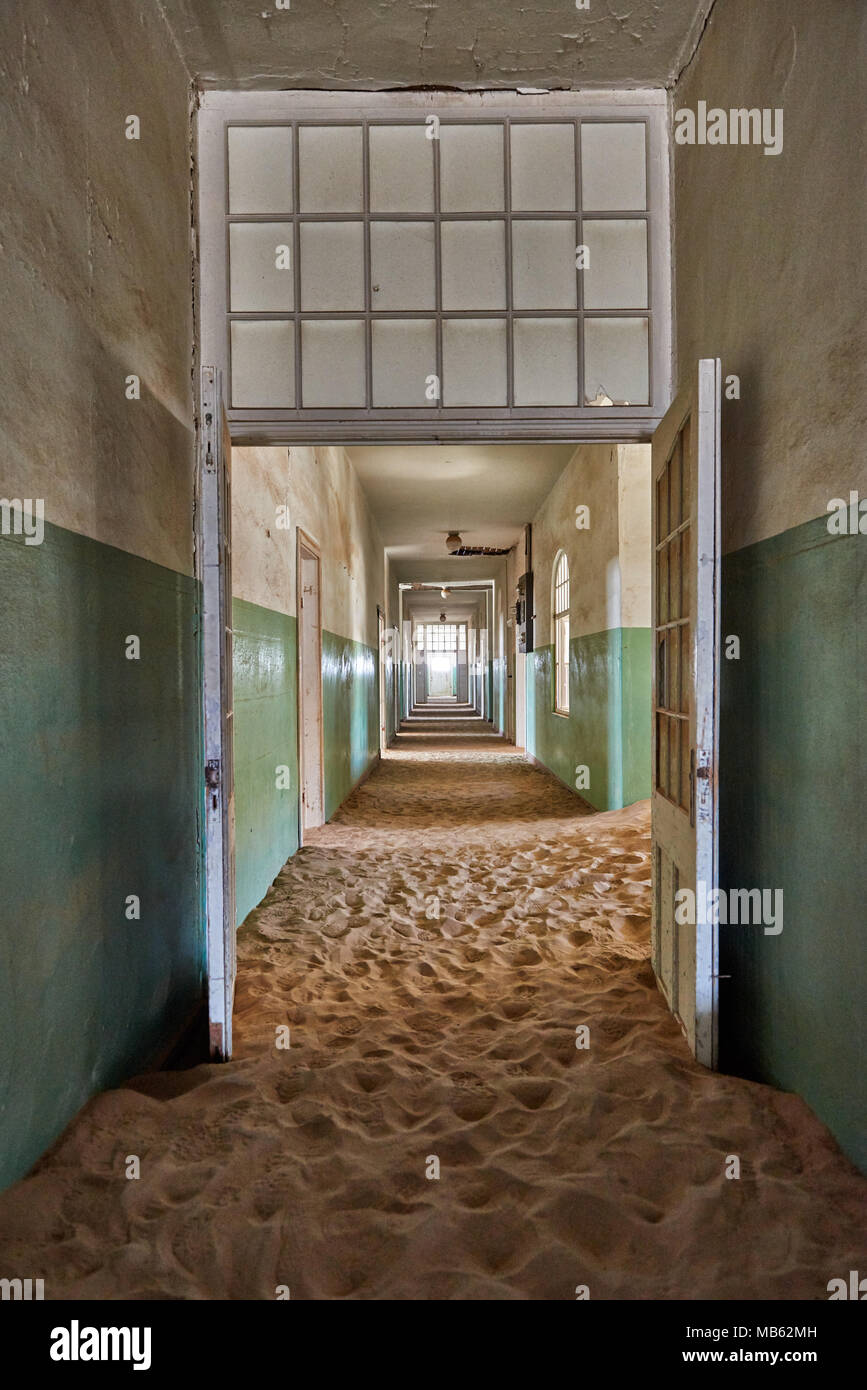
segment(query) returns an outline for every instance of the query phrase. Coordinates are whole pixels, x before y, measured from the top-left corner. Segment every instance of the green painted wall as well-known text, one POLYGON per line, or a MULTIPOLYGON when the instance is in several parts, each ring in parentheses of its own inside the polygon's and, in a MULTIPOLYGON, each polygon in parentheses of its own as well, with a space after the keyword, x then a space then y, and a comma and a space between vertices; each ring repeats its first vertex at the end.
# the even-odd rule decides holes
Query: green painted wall
POLYGON ((651 690, 650 629, 617 629, 573 638, 570 643, 570 712, 567 717, 553 712, 553 646, 539 647, 527 660, 527 750, 569 786, 574 788, 577 765, 588 766, 591 786, 580 794, 598 810, 614 809, 650 795, 651 690))
POLYGON ((621 720, 622 742, 622 780, 621 803, 624 807, 651 795, 652 689, 652 634, 649 628, 620 628, 621 644, 621 720))
POLYGON ((186 576, 47 523, 42 546, 26 546, 20 539, 0 537, 0 822, 0 974, 3 980, 0 1038, 0 1186, 21 1177, 93 1093, 116 1084, 163 1053, 203 999, 204 944, 198 833, 202 791, 197 584, 186 576), (126 660, 124 640, 133 633, 141 639, 141 659, 126 660), (140 897, 141 920, 125 919, 126 897, 140 897))
POLYGON ((295 618, 237 598, 233 599, 234 656, 234 740, 236 855, 236 920, 239 925, 264 896, 279 871, 298 846, 297 651, 295 618), (284 765, 290 769, 289 788, 278 788, 276 769, 284 765))
POLYGON ((723 662, 721 744, 721 879, 723 886, 783 888, 785 925, 779 937, 749 929, 721 928, 721 971, 733 978, 721 981, 721 1055, 723 1068, 799 1092, 832 1130, 853 1160, 867 1170, 867 1039, 864 1002, 867 997, 865 754, 865 600, 867 571, 864 537, 830 537, 824 516, 725 557, 723 564, 723 632, 741 636, 741 660, 723 662))
POLYGON ((374 650, 362 643, 322 630, 322 674, 325 816, 328 820, 371 765, 379 751, 377 658, 374 650))

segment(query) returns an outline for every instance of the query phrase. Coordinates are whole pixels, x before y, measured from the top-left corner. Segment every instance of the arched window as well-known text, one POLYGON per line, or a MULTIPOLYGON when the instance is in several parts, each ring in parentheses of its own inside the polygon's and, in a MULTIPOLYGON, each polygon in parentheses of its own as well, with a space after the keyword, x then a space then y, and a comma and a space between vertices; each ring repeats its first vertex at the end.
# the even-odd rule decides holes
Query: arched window
POLYGON ((552 591, 552 623, 554 642, 554 710, 562 714, 569 714, 569 652, 570 630, 570 588, 568 562, 564 552, 560 551, 555 560, 552 591))

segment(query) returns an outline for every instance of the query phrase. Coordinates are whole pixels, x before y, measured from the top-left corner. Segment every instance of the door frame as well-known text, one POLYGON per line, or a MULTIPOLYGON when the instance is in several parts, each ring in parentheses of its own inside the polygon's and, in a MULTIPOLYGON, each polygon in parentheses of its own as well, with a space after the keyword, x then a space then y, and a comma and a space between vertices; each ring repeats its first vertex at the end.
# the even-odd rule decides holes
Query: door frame
POLYGON ((661 967, 656 825, 662 823, 664 846, 684 833, 681 817, 686 814, 693 835, 697 900, 699 882, 711 890, 719 887, 719 781, 721 562, 721 444, 719 424, 721 393, 721 364, 718 358, 699 359, 690 383, 681 388, 654 435, 654 450, 668 460, 690 415, 695 436, 695 538, 690 553, 690 586, 694 585, 694 610, 691 614, 693 666, 689 711, 690 731, 689 812, 662 797, 657 803, 657 718, 659 665, 657 641, 657 470, 655 457, 651 467, 651 500, 653 561, 651 584, 651 630, 653 634, 651 755, 652 965, 660 992, 687 1036, 697 1060, 712 1070, 718 1066, 719 1026, 719 925, 695 920, 695 993, 691 1025, 681 1016, 678 995, 679 964, 676 921, 672 927, 672 999, 668 995, 661 967))
POLYGON ((213 1061, 228 1061, 232 1054, 232 1021, 236 972, 233 666, 231 535, 232 520, 231 489, 232 448, 224 402, 221 369, 202 364, 199 375, 199 422, 197 442, 196 574, 201 586, 201 681, 203 824, 202 844, 209 1055, 213 1061))
POLYGON ((377 602, 377 623, 379 707, 379 746, 380 756, 387 747, 388 742, 387 731, 388 711, 386 693, 386 631, 385 614, 381 605, 377 602))
POLYGON ((304 716, 303 591, 302 570, 302 549, 315 557, 318 571, 318 625, 317 646, 319 669, 319 794, 322 819, 319 824, 325 824, 324 781, 324 742, 323 719, 322 664, 322 558, 320 544, 300 527, 296 527, 296 589, 298 690, 297 707, 297 732, 299 779, 298 802, 298 833, 299 847, 305 843, 305 794, 307 778, 304 753, 305 739, 304 716))

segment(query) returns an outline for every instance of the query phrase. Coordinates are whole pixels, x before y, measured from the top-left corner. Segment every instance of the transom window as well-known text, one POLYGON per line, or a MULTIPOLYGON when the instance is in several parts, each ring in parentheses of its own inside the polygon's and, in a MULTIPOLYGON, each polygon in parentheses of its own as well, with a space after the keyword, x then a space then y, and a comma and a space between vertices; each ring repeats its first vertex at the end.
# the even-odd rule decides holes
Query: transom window
POLYGON ((556 712, 564 714, 569 713, 569 654, 570 632, 570 585, 567 555, 561 551, 557 556, 554 569, 553 595, 554 673, 554 707, 556 712))
POLYGON ((430 623, 417 625, 415 639, 419 651, 455 653, 459 651, 466 651, 467 641, 467 630, 465 624, 430 623))
MULTIPOLYGON (((401 95, 396 106, 383 94, 354 94, 342 119, 298 106, 299 94, 210 94, 223 114, 200 116, 203 186, 218 169, 225 190, 220 228, 212 199, 203 198, 203 285, 206 295, 221 242, 226 273, 213 281, 221 300, 232 413, 237 417, 312 420, 356 413, 385 421, 408 413, 441 419, 553 419, 610 410, 649 419, 667 384, 670 323, 666 293, 668 237, 664 192, 664 109, 641 101, 607 104, 573 94, 491 100, 442 94, 401 95)), ((336 93, 324 110, 338 110, 336 93)))

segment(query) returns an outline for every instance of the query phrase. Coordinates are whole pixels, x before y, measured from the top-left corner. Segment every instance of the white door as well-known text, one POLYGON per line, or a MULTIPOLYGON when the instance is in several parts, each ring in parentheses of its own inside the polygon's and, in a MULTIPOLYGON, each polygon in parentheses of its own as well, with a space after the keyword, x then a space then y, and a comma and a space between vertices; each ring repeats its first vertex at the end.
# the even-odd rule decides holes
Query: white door
POLYGON ((526 748, 526 657, 524 653, 516 652, 515 659, 515 675, 514 679, 515 691, 515 726, 514 741, 518 748, 526 748))
POLYGON ((428 695, 428 676, 426 656, 425 651, 416 645, 414 649, 414 705, 421 705, 427 702, 428 695))
POLYGON ((469 701, 468 656, 467 645, 467 625, 460 625, 458 629, 457 674, 457 683, 456 690, 458 703, 466 705, 469 701))
POLYGON ((428 655, 427 663, 428 673, 428 701, 454 700, 456 666, 454 652, 433 652, 428 655))
POLYGON ((383 612, 378 608, 379 686, 380 752, 384 751, 387 746, 387 712, 386 689, 386 672, 387 650, 385 624, 383 612))
POLYGON ((229 1060, 232 1049, 232 1017, 236 963, 234 837, 231 526, 231 445, 223 402, 221 373, 213 367, 201 368, 201 420, 199 467, 199 577, 202 583, 203 724, 205 775, 205 891, 210 1055, 215 1059, 229 1060))
POLYGON ((718 930, 707 911, 708 894, 718 886, 718 731, 720 637, 720 362, 716 359, 702 359, 694 382, 679 394, 653 436, 653 532, 654 539, 653 612, 655 651, 653 694, 652 897, 652 959, 657 980, 697 1059, 711 1068, 717 1065, 718 1013, 718 930), (676 898, 681 889, 693 892, 694 913, 687 897, 676 898))
POLYGON ((323 804, 321 626, 321 571, 319 554, 313 543, 299 531, 298 536, 298 609, 300 630, 299 637, 299 733, 301 801, 301 833, 322 824, 324 817, 323 804))

